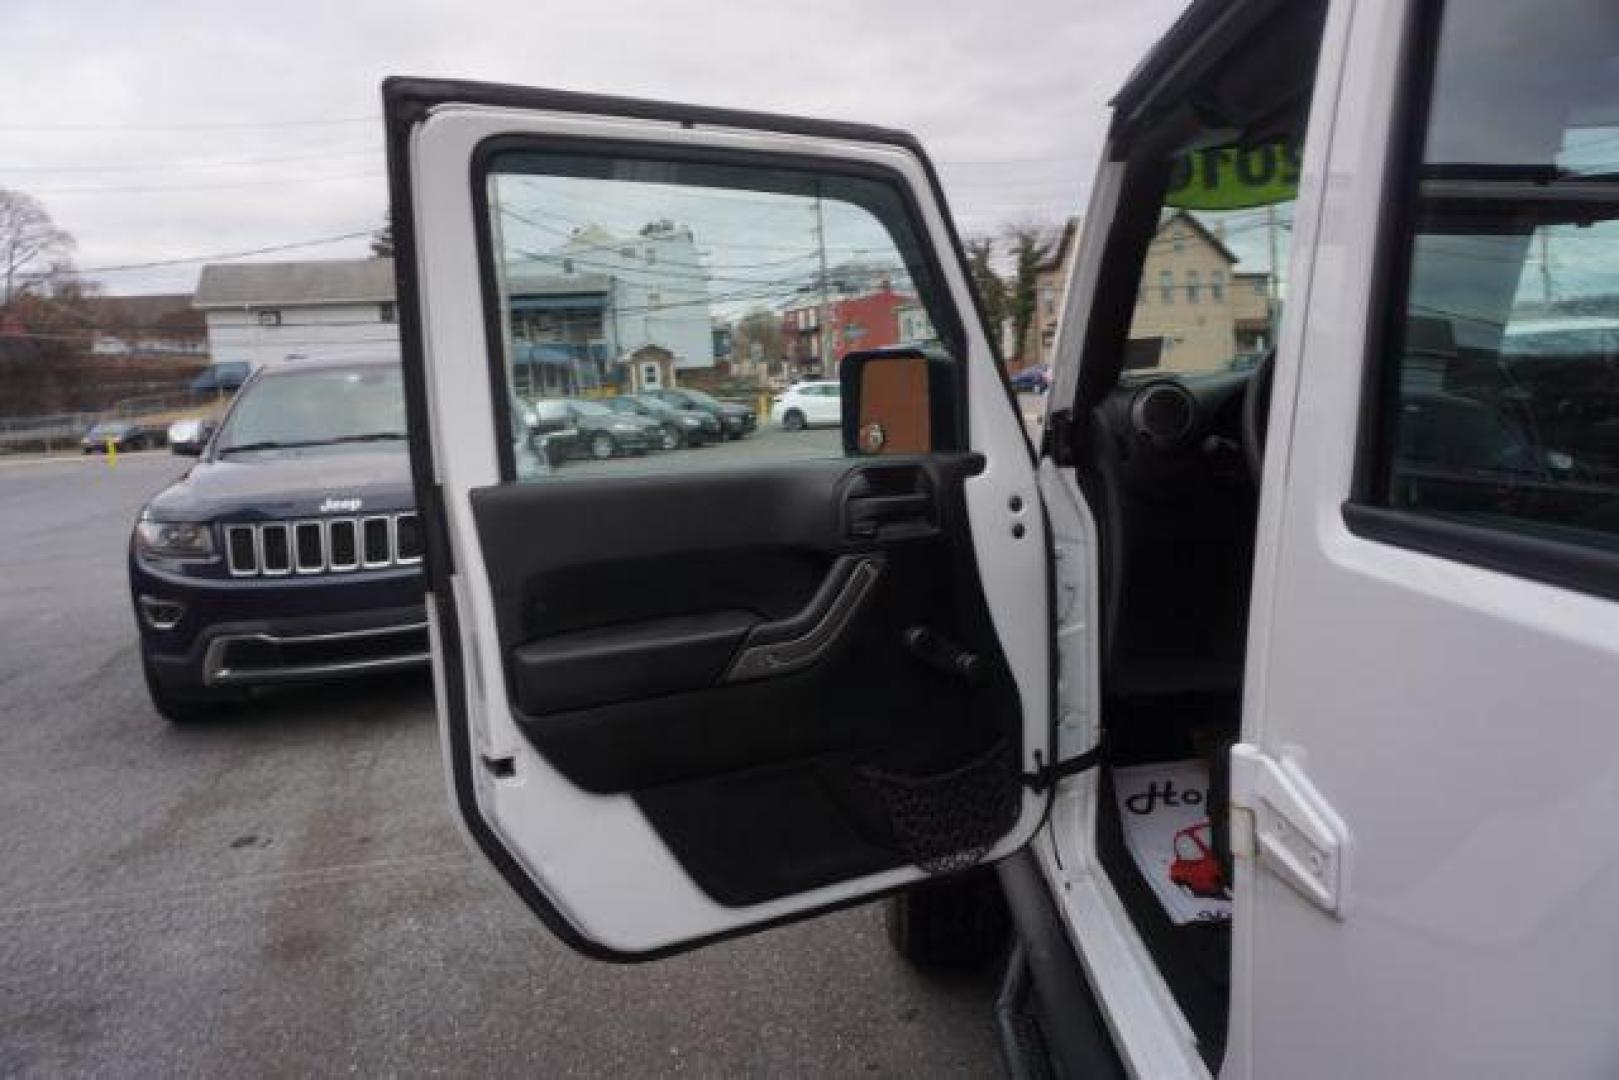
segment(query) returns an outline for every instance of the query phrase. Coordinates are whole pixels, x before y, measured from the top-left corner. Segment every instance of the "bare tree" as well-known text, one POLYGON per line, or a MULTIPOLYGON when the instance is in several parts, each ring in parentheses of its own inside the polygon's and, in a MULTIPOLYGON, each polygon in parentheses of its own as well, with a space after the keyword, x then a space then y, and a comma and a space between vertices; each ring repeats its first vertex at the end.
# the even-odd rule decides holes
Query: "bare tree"
POLYGON ((993 345, 998 351, 1001 346, 1008 315, 1008 284, 994 268, 995 238, 987 236, 969 237, 965 242, 969 270, 973 284, 978 294, 993 345))
POLYGON ((1037 316, 1038 298, 1038 278, 1041 266, 1055 246, 1050 229, 1039 224, 1021 223, 1007 226, 1004 231, 1005 243, 1012 261, 1012 281, 1007 302, 1008 314, 1013 326, 1014 348, 1021 359, 1029 329, 1037 316))
POLYGON ((373 232, 370 242, 370 250, 374 258, 392 258, 394 253, 393 224, 390 210, 383 226, 373 232))
POLYGON ((18 278, 29 275, 32 269, 43 265, 53 272, 66 265, 65 260, 76 244, 70 233, 56 227, 49 214, 38 200, 23 192, 0 188, 0 285, 4 286, 0 298, 0 305, 9 305, 16 294, 18 278))

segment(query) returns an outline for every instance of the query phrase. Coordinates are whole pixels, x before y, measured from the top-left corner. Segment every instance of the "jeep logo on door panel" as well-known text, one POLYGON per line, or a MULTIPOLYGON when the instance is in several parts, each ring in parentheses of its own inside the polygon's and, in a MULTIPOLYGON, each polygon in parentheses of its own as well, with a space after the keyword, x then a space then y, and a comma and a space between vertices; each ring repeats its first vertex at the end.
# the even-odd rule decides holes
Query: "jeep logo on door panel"
POLYGON ((318 508, 318 512, 324 513, 345 512, 352 512, 357 511, 363 506, 363 500, 357 497, 349 498, 328 497, 318 508))

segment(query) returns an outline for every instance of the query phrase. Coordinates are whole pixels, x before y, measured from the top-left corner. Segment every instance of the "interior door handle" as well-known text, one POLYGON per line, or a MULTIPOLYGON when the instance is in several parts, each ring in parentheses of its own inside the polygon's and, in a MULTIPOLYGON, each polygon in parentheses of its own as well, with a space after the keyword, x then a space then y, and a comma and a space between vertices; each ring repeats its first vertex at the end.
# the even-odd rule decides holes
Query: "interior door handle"
POLYGON ((884 566, 881 555, 847 555, 839 557, 807 606, 788 619, 753 627, 724 677, 728 683, 789 674, 813 665, 830 651, 875 590, 884 566))
POLYGON ((880 536, 885 528, 912 526, 930 526, 932 522, 933 501, 927 493, 851 497, 846 504, 847 531, 850 537, 856 539, 872 539, 880 536))

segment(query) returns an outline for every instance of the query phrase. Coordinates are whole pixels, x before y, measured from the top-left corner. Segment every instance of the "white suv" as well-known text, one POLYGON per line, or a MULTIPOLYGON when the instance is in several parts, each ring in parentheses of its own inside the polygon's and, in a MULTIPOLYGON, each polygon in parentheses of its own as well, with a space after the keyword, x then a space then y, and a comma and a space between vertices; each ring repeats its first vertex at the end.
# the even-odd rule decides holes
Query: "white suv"
POLYGON ((932 165, 911 136, 873 127, 437 80, 385 83, 406 383, 446 754, 456 808, 482 855, 554 934, 594 958, 648 960, 887 895, 892 942, 919 966, 997 951, 1007 915, 1016 933, 997 1019, 1013 1071, 1101 1077, 1614 1076, 1619 936, 1619 382, 1604 327, 1619 306, 1619 25, 1613 0, 1197 0, 1116 96, 1061 314, 1040 448, 1031 448, 932 165), (714 299, 704 267, 751 268, 765 251, 795 252, 795 273, 771 264, 770 296, 824 294, 833 257, 847 304, 748 313, 736 322, 734 355, 839 355, 846 438, 762 440, 720 461, 649 460, 639 475, 521 479, 497 432, 513 380, 573 381, 575 369, 514 370, 511 318, 529 284, 504 272, 550 241, 516 226, 566 217, 582 204, 604 220, 658 222, 659 312, 632 289, 592 299, 587 333, 636 343, 632 355, 662 380, 708 376, 714 299))
POLYGON ((770 414, 773 422, 788 431, 797 431, 812 426, 838 425, 842 417, 840 384, 834 380, 796 383, 773 401, 770 414))

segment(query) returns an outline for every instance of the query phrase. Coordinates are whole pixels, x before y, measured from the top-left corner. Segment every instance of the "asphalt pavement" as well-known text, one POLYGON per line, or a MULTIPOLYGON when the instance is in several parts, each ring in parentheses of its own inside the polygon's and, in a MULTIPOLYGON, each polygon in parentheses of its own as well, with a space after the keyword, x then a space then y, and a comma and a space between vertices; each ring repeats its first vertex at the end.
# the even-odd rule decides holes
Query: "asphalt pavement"
POLYGON ((125 581, 125 542, 140 503, 185 467, 183 458, 125 454, 114 468, 99 460, 0 461, 0 1075, 336 1074, 994 1074, 999 1068, 992 1029, 993 972, 941 982, 918 976, 888 951, 878 907, 869 906, 652 964, 618 966, 582 959, 551 938, 466 851, 448 816, 428 679, 396 679, 287 694, 222 721, 176 729, 152 712, 145 697, 125 581))

